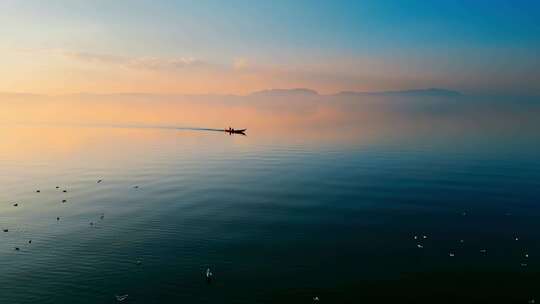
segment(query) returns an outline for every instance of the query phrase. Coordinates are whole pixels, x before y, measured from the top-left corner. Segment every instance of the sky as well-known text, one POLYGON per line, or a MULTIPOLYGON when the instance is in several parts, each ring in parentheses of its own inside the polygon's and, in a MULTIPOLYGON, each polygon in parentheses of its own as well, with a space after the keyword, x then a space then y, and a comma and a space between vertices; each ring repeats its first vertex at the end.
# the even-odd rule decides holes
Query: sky
POLYGON ((540 94, 540 1, 458 1, 393 1, 379 0, 323 1, 285 0, 263 1, 192 1, 24 0, 3 0, 0 5, 0 91, 45 94, 145 92, 164 94, 245 94, 262 89, 307 87, 326 94, 344 90, 373 91, 436 87, 458 90, 467 93, 540 94))

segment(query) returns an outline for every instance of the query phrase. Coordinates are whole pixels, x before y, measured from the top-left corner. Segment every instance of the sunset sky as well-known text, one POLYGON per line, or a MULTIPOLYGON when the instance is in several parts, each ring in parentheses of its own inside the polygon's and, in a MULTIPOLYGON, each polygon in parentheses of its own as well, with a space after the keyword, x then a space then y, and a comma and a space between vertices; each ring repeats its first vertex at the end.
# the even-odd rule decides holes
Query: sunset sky
POLYGON ((326 93, 348 90, 365 91, 439 87, 471 93, 539 94, 540 87, 540 3, 533 1, 233 1, 80 1, 76 0, 26 1, 5 0, 0 2, 0 92, 16 92, 45 94, 143 92, 151 93, 222 94, 244 94, 261 89, 307 87, 326 93))

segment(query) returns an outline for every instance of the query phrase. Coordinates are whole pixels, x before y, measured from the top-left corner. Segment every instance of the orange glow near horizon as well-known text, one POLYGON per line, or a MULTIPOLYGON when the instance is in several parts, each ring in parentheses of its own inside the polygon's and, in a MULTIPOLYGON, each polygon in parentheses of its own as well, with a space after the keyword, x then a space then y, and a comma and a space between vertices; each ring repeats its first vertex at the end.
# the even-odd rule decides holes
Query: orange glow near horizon
POLYGON ((201 138, 199 131, 179 130, 160 130, 160 127, 192 127, 224 129, 230 126, 237 128, 248 128, 249 141, 238 140, 242 142, 270 141, 275 142, 313 142, 351 142, 375 140, 378 132, 384 131, 384 127, 376 131, 373 125, 381 123, 387 115, 381 112, 369 111, 351 114, 345 108, 331 104, 306 101, 298 101, 296 106, 286 106, 284 101, 273 100, 254 104, 250 102, 164 101, 131 102, 127 101, 85 101, 41 100, 37 101, 0 103, 0 120, 2 124, 0 131, 3 150, 0 155, 7 159, 17 161, 35 157, 48 157, 40 152, 44 146, 49 153, 59 156, 77 155, 90 148, 97 141, 114 138, 121 142, 144 142, 169 134, 182 137, 184 143, 201 138), (338 133, 333 130, 335 126, 343 126, 338 133), (353 123, 360 120, 361 124, 353 123))
POLYGON ((18 96, 14 99, 0 102, 0 159, 11 161, 15 163, 31 159, 59 158, 69 160, 90 151, 102 146, 119 146, 111 153, 119 155, 103 156, 110 161, 120 158, 122 153, 130 153, 130 149, 139 149, 160 141, 165 137, 168 144, 181 146, 195 144, 199 141, 219 146, 226 133, 201 134, 209 131, 174 130, 174 128, 201 128, 224 129, 228 127, 248 129, 246 138, 236 136, 231 138, 234 144, 261 146, 266 144, 292 146, 299 144, 318 146, 339 147, 351 145, 367 145, 391 139, 407 141, 414 137, 429 135, 436 129, 438 134, 445 133, 450 137, 461 138, 472 131, 510 135, 538 129, 537 111, 516 112, 485 108, 479 102, 476 106, 445 99, 457 108, 443 115, 432 110, 437 109, 437 99, 429 100, 430 107, 425 107, 426 103, 421 100, 372 97, 364 99, 351 99, 328 96, 304 97, 233 97, 219 96, 207 97, 195 96, 93 95, 83 96, 76 95, 55 97, 31 96, 18 96))

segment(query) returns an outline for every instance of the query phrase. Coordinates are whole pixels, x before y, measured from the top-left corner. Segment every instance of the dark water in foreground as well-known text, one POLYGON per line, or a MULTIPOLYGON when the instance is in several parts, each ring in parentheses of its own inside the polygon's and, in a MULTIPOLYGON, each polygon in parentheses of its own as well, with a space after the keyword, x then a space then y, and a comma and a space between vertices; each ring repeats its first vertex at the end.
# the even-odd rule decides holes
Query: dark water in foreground
POLYGON ((359 135, 346 138, 324 134, 308 136, 289 134, 282 137, 257 137, 257 128, 244 137, 212 132, 182 130, 61 126, 16 126, 3 126, 4 149, 0 154, 0 228, 10 231, 0 233, 0 303, 116 303, 115 295, 130 294, 123 303, 312 303, 315 295, 324 303, 527 303, 540 300, 540 165, 538 136, 521 130, 506 132, 449 133, 435 129, 403 134, 393 131, 362 139, 359 135), (208 266, 215 272, 215 281, 208 285, 202 275, 208 266))

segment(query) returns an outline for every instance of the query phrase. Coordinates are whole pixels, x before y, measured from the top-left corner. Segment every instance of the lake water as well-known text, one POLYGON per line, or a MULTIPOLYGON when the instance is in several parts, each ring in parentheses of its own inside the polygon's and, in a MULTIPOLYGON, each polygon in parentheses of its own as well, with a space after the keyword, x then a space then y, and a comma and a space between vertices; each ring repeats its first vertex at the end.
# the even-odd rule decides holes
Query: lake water
POLYGON ((316 295, 324 303, 529 303, 540 300, 540 127, 538 105, 512 105, 447 106, 454 101, 384 106, 315 100, 284 108, 284 101, 252 103, 232 101, 233 106, 202 101, 179 105, 162 100, 155 105, 140 100, 133 108, 122 105, 88 105, 81 101, 70 107, 36 108, 15 102, 2 105, 4 123, 0 127, 0 228, 9 230, 0 234, 0 303, 117 303, 115 295, 130 295, 123 303, 312 303, 316 295), (248 128, 247 136, 180 128, 185 127, 222 128, 230 126, 248 128), (216 277, 209 285, 203 275, 208 266, 216 277))

